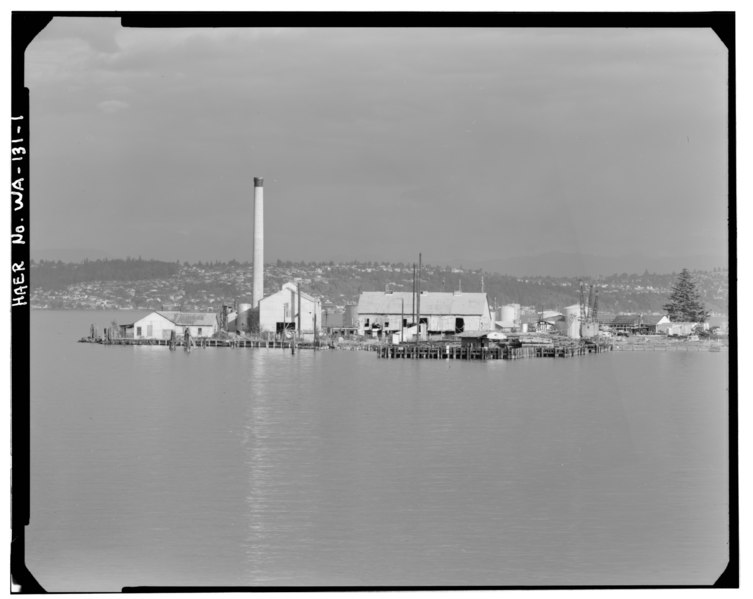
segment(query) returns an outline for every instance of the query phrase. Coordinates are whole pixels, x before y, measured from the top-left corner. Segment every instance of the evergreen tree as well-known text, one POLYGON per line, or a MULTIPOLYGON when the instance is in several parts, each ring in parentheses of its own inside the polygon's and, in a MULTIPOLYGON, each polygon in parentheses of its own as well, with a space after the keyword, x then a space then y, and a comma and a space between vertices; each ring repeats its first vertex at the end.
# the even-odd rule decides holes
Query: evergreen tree
POLYGON ((663 306, 672 322, 704 322, 708 316, 708 312, 705 309, 695 284, 688 270, 684 267, 676 280, 669 297, 669 302, 663 306))

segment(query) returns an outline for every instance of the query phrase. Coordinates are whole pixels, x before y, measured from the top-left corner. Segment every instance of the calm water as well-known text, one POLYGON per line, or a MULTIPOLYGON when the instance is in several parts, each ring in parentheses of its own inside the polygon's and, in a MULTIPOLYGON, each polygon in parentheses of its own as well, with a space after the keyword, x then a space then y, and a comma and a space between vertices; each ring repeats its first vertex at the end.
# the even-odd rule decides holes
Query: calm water
MULTIPOLYGON (((31 522, 27 534, 27 564, 42 586, 53 591, 114 591, 128 585, 511 585, 712 584, 723 570, 728 556, 728 506, 727 405, 728 353, 615 353, 562 360, 542 359, 486 363, 380 360, 373 353, 212 349, 169 352, 165 347, 109 347, 74 343, 95 323, 100 329, 112 321, 112 312, 32 312, 31 411, 31 522)), ((120 323, 134 320, 133 314, 119 314, 120 323)))

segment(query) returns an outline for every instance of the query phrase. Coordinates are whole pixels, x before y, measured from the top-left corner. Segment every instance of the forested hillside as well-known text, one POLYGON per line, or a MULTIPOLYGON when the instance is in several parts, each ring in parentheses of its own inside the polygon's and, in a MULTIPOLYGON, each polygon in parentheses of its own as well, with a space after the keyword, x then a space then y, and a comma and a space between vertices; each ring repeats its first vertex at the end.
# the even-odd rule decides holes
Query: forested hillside
MULTIPOLYGON (((73 264, 47 261, 31 262, 32 306, 39 308, 158 308, 168 305, 185 309, 215 310, 223 303, 251 300, 252 264, 233 261, 189 264, 127 258, 123 260, 97 260, 73 264)), ((361 262, 333 263, 278 261, 265 267, 265 293, 272 293, 288 280, 298 280, 304 290, 335 306, 356 303, 360 292, 386 289, 411 291, 413 283, 413 264, 361 262)), ((470 293, 485 290, 491 304, 517 303, 542 309, 558 309, 579 302, 580 279, 568 277, 520 277, 444 266, 424 265, 421 274, 421 289, 431 291, 451 291, 459 289, 470 293)), ((676 273, 645 273, 641 274, 620 273, 585 281, 599 290, 600 310, 610 312, 661 312, 676 277, 676 273)), ((692 273, 707 309, 717 313, 728 313, 729 275, 726 269, 719 268, 708 271, 696 271, 692 273)))

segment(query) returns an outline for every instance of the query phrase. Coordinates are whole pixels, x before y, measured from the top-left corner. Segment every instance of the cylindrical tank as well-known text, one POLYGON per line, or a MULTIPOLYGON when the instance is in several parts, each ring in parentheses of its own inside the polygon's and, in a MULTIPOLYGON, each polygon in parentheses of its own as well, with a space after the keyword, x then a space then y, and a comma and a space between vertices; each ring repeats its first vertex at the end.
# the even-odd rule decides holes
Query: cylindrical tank
POLYGON ((515 318, 515 308, 513 304, 501 306, 501 316, 500 320, 504 323, 505 326, 514 326, 515 318))
POLYGON ((564 307, 563 316, 565 317, 567 336, 574 339, 580 339, 580 305, 576 304, 565 308, 564 307))
POLYGON ((240 333, 243 332, 248 332, 250 329, 250 316, 251 312, 252 304, 248 303, 238 303, 238 310, 236 320, 236 331, 240 333))
POLYGON ((520 304, 514 303, 516 304, 512 304, 514 312, 514 321, 517 326, 520 322, 521 308, 520 304))

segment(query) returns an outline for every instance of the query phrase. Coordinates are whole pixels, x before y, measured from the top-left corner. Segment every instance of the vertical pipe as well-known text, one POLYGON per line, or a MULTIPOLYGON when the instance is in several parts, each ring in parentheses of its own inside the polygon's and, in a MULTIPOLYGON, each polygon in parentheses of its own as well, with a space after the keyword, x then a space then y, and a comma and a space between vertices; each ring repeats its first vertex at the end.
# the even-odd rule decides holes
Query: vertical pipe
POLYGON ((411 308, 412 312, 412 321, 415 326, 416 324, 416 307, 415 309, 416 303, 416 266, 414 262, 413 267, 413 276, 412 299, 412 304, 411 308))
POLYGON ((417 277, 417 301, 416 305, 417 313, 417 322, 418 326, 417 333, 417 343, 420 336, 420 307, 421 285, 420 286, 421 277, 422 254, 419 253, 419 261, 417 277))
POLYGON ((259 177, 254 177, 254 231, 253 254, 253 286, 252 307, 257 308, 260 300, 263 298, 264 272, 264 240, 263 217, 263 178, 259 177))
POLYGON ((302 335, 301 322, 301 294, 300 283, 297 287, 297 299, 298 321, 298 335, 302 335))

